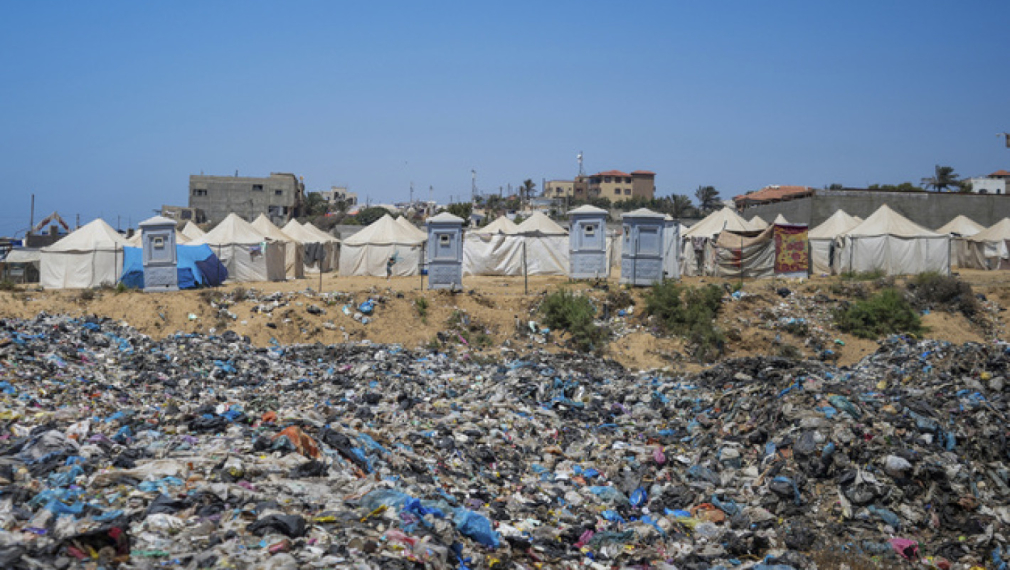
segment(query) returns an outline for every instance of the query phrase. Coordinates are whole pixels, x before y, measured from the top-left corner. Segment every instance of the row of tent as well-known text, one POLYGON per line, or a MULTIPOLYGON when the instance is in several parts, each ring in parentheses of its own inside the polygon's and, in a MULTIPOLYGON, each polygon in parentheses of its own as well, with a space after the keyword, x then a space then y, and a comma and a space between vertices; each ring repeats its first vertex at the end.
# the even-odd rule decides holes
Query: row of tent
MULTIPOLYGON (((822 223, 806 232, 805 238, 809 246, 809 274, 838 274, 846 272, 864 272, 881 270, 890 275, 930 272, 949 273, 951 267, 970 269, 1010 269, 1010 219, 1003 219, 988 229, 961 214, 934 231, 912 222, 885 204, 864 220, 839 209, 822 223)), ((681 255, 684 275, 729 275, 743 267, 749 270, 748 277, 765 274, 772 263, 754 257, 755 245, 772 238, 767 229, 796 227, 779 215, 771 225, 755 216, 748 221, 731 209, 723 209, 715 212, 683 232, 681 255)))
MULTIPOLYGON (((250 224, 235 214, 231 214, 207 233, 190 222, 175 234, 179 264, 179 282, 182 287, 219 284, 225 276, 234 281, 271 281, 303 277, 306 272, 333 271, 339 259, 339 240, 309 224, 303 225, 292 219, 281 230, 263 215, 250 224)), ((46 289, 86 288, 123 282, 131 286, 143 286, 143 270, 140 232, 128 239, 123 237, 103 220, 96 219, 49 246, 42 248, 38 254, 40 284, 46 289)))
MULTIPOLYGON (((948 272, 951 266, 978 269, 1010 269, 1010 218, 986 228, 961 215, 934 232, 916 224, 884 205, 864 220, 840 210, 813 229, 791 224, 780 215, 770 225, 756 216, 747 220, 730 208, 718 210, 688 229, 678 227, 665 255, 680 262, 676 274, 759 277, 779 273, 829 274, 881 270, 889 274, 913 274, 927 271, 948 272), (794 268, 784 256, 801 242, 810 257, 794 268)), ((394 276, 414 276, 423 271, 427 233, 405 220, 387 215, 342 241, 312 226, 292 220, 281 228, 262 215, 250 224, 233 213, 206 234, 191 222, 175 234, 180 248, 180 285, 189 286, 215 284, 225 275, 232 281, 274 281, 337 270, 342 275, 385 275, 388 261, 392 258, 394 276)), ((518 225, 503 216, 484 227, 465 232, 463 239, 463 275, 569 275, 569 231, 539 212, 518 225)), ((132 286, 142 282, 141 235, 126 239, 101 220, 95 220, 39 252, 40 282, 44 288, 84 288, 123 281, 132 286)), ((622 240, 606 235, 607 264, 611 269, 620 266, 622 240)))

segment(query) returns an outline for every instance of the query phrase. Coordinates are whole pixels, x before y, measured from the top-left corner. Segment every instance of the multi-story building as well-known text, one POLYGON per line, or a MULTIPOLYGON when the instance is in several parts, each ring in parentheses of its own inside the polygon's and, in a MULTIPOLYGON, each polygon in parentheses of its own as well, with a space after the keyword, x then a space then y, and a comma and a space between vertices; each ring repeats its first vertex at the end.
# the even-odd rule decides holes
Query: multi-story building
POLYGON ((320 191, 319 193, 327 202, 331 207, 341 202, 348 208, 352 208, 358 204, 358 197, 356 193, 348 191, 347 187, 332 186, 330 190, 326 191, 320 191))
POLYGON ((1010 193, 1010 172, 1003 170, 999 170, 983 177, 976 177, 970 178, 972 192, 984 194, 1006 194, 1010 193))
POLYGON ((216 224, 222 220, 230 213, 235 213, 249 222, 264 213, 275 224, 281 225, 298 215, 304 199, 304 184, 298 177, 289 173, 271 173, 269 177, 252 177, 191 175, 189 183, 189 207, 203 210, 209 222, 216 224))
POLYGON ((584 183, 586 198, 609 198, 612 202, 634 198, 642 198, 653 199, 655 194, 655 173, 650 171, 638 170, 628 173, 616 170, 611 170, 591 175, 584 181, 577 178, 573 192, 578 198, 580 182, 584 183))
POLYGON ((190 221, 196 224, 201 224, 207 221, 205 213, 201 210, 197 208, 191 208, 167 205, 163 205, 161 209, 161 216, 175 220, 181 226, 190 221))
POLYGON ((573 198, 575 181, 571 180, 551 180, 544 183, 544 188, 543 197, 548 198, 573 198))

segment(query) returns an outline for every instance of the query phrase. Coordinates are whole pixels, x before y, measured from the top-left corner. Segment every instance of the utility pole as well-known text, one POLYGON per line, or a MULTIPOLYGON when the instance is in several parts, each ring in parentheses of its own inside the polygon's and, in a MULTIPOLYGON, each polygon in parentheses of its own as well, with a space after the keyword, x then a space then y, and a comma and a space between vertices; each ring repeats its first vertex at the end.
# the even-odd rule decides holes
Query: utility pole
POLYGON ((477 186, 476 185, 476 173, 475 169, 471 169, 472 181, 472 196, 471 201, 474 202, 476 201, 477 186))
POLYGON ((33 232, 34 226, 34 218, 35 196, 34 192, 31 196, 30 218, 29 233, 33 232))

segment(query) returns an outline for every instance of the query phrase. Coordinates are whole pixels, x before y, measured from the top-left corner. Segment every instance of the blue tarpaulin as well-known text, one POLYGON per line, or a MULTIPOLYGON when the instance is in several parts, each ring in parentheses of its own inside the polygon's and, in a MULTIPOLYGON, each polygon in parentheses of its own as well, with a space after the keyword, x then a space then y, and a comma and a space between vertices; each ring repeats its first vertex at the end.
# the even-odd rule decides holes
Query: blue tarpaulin
MULTIPOLYGON (((194 288, 200 286, 219 286, 227 277, 227 270, 221 263, 208 245, 176 245, 178 285, 180 289, 194 288)), ((128 287, 143 289, 144 283, 142 248, 125 247, 122 277, 120 281, 128 287)))

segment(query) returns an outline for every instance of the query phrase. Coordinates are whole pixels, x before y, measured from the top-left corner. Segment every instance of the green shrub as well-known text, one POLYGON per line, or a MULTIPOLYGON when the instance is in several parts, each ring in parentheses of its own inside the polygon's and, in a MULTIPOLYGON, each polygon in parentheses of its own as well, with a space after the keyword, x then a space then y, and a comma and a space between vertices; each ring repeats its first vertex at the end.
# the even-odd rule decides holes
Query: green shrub
POLYGON ((655 285, 645 293, 645 314, 655 317, 662 331, 684 337, 693 346, 692 355, 702 361, 709 361, 722 354, 725 338, 721 330, 714 325, 724 291, 716 285, 709 285, 702 287, 684 287, 673 281, 666 281, 655 285))
POLYGON ((0 282, 0 291, 6 291, 11 292, 21 290, 14 282, 8 280, 4 280, 0 282))
POLYGON ((575 295, 567 289, 561 289, 547 295, 542 302, 539 310, 543 316, 542 323, 553 330, 562 330, 568 332, 571 336, 572 341, 578 350, 598 351, 602 349, 609 335, 609 331, 604 327, 599 326, 594 323, 595 308, 587 297, 575 295))
POLYGON ((924 331, 919 316, 902 294, 897 289, 886 289, 866 300, 857 301, 837 312, 834 320, 840 330, 861 338, 874 339, 891 334, 904 333, 919 335, 924 331))
POLYGON ((414 302, 415 308, 419 317, 423 323, 427 324, 427 313, 429 305, 428 300, 424 297, 417 297, 414 302))
POLYGON ((978 311, 978 303, 970 285, 954 276, 943 275, 936 272, 926 272, 915 276, 905 285, 911 294, 911 301, 918 310, 940 308, 950 311, 963 313, 967 317, 972 318, 978 311))

